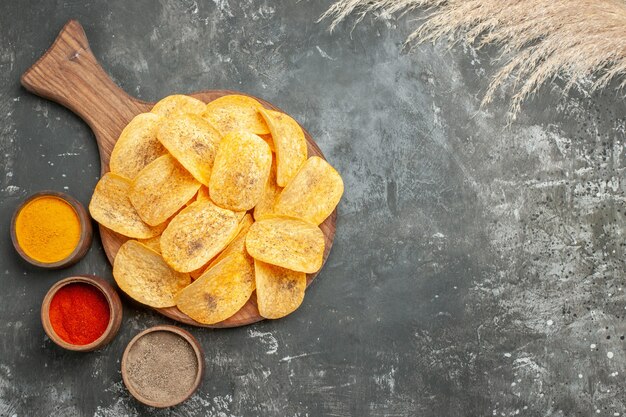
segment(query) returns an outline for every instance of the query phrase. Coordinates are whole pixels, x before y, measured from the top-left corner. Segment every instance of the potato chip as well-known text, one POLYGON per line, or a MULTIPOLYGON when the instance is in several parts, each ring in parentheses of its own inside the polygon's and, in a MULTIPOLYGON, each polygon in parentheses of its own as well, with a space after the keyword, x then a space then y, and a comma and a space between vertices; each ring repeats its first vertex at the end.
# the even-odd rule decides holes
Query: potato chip
POLYGON ((251 216, 245 212, 234 212, 238 215, 243 214, 233 238, 223 250, 199 268, 194 270, 189 273, 192 279, 197 279, 208 269, 223 259, 232 252, 234 251, 246 254, 245 247, 246 233, 254 221, 251 216))
POLYGON ((281 112, 261 108, 260 112, 263 116, 271 132, 277 160, 277 184, 283 188, 296 174, 301 165, 307 160, 307 142, 303 131, 299 124, 291 117, 281 112))
POLYGON ((160 241, 160 235, 147 239, 140 239, 139 242, 150 249, 160 254, 161 254, 160 241))
POLYGON ((191 276, 192 281, 194 281, 197 279, 207 270, 208 266, 207 264, 206 264, 201 267, 195 270, 189 272, 190 278, 191 276))
POLYGON ((246 237, 246 250, 254 258, 261 261, 296 271, 310 273, 316 272, 322 267, 325 244, 323 232, 316 226, 302 220, 276 217, 255 222, 250 228, 246 237))
POLYGON ((165 149, 158 140, 156 135, 160 124, 161 117, 152 113, 143 113, 134 117, 122 132, 111 153, 109 165, 111 172, 133 179, 144 167, 158 157, 166 153, 165 149))
POLYGON ((184 206, 186 202, 192 198, 200 187, 200 183, 195 180, 171 155, 167 154, 158 158, 144 168, 133 181, 130 192, 130 200, 144 222, 151 225, 157 225, 162 223, 184 206))
POLYGON ((275 159, 274 157, 269 176, 260 199, 254 208, 254 219, 257 221, 267 217, 271 217, 274 213, 274 208, 277 198, 282 190, 283 189, 276 184, 276 168, 275 159))
POLYGON ((228 244, 225 249, 202 266, 199 268, 189 273, 191 277, 195 280, 207 270, 232 252, 238 252, 244 254, 248 254, 245 250, 245 234, 254 221, 251 215, 244 212, 244 216, 240 221, 233 239, 228 244))
POLYGON ((210 198, 219 206, 237 211, 245 211, 254 207, 262 196, 270 171, 272 160, 272 155, 268 145, 260 138, 252 133, 244 132, 234 132, 224 136, 217 152, 209 186, 210 198))
POLYGON ((221 253, 208 263, 208 267, 204 269, 210 268, 215 265, 227 256, 233 253, 239 253, 247 255, 247 252, 245 248, 245 238, 250 226, 255 222, 250 214, 246 214, 244 218, 240 222, 238 227, 238 231, 236 236, 221 253))
POLYGON ((217 149, 221 140, 221 134, 206 121, 197 115, 189 114, 184 114, 165 119, 162 123, 157 134, 158 140, 201 184, 208 185, 217 149))
POLYGON ((132 204, 129 198, 131 186, 131 180, 112 173, 106 173, 99 181, 96 186, 89 206, 89 210, 92 217, 100 224, 116 232, 128 237, 145 239, 157 236, 162 232, 165 226, 160 226, 152 227, 143 221, 132 204))
POLYGON ((151 112, 159 115, 163 117, 170 117, 178 115, 190 113, 191 114, 201 114, 206 108, 206 104, 200 100, 186 95, 171 95, 162 99, 152 108, 151 112))
POLYGON ((343 193, 344 187, 342 179, 338 172, 322 158, 315 156, 308 159, 295 176, 282 191, 277 200, 274 210, 276 214, 301 219, 319 225, 331 214, 337 205, 343 193))
POLYGON ((221 261, 190 285, 178 293, 175 298, 178 309, 193 319, 204 324, 214 324, 222 321, 230 317, 240 310, 250 297, 255 287, 254 272, 254 267, 252 259, 246 255, 234 253, 221 261))
POLYGON ((161 248, 163 256, 169 265, 176 270, 183 272, 194 271, 202 266, 223 250, 236 234, 239 222, 237 213, 217 206, 210 201, 197 201, 184 209, 172 220, 161 236, 161 248))
POLYGON ((163 231, 172 220, 185 208, 189 206, 191 203, 196 202, 191 200, 189 201, 173 214, 164 222, 159 225, 159 226, 163 226, 163 231))
POLYGON ((196 198, 196 201, 209 200, 210 200, 208 187, 207 187, 204 185, 202 185, 198 191, 196 198))
POLYGON ((177 272, 170 268, 160 255, 137 241, 129 240, 120 247, 113 264, 113 275, 118 286, 128 295, 141 303, 158 308, 175 306, 174 296, 191 282, 188 274, 177 272))
POLYGON ((283 317, 295 311, 300 305, 304 298, 307 280, 306 274, 302 272, 298 272, 287 269, 255 260, 254 264, 257 301, 259 312, 262 317, 270 319, 275 319, 283 317))
POLYGON ((264 134, 262 135, 257 135, 260 137, 267 143, 270 148, 271 152, 275 152, 275 149, 273 140, 271 134, 264 134))
POLYGON ((253 98, 241 95, 226 95, 215 100, 207 104, 202 116, 204 118, 219 131, 224 135, 236 131, 246 131, 257 134, 267 134, 271 132, 259 111, 263 106, 253 98))

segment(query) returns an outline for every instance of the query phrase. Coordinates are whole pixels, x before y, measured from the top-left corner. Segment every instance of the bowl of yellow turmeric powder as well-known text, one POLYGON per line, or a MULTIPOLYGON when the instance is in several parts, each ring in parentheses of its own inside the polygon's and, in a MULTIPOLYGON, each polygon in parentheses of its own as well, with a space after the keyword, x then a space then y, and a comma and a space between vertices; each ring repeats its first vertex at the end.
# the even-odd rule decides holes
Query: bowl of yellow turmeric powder
POLYGON ((29 197, 18 206, 13 215, 11 226, 11 236, 14 247, 20 256, 29 263, 36 266, 49 269, 55 269, 67 267, 76 263, 85 255, 89 248, 92 240, 92 228, 90 219, 84 207, 79 201, 64 193, 53 191, 43 191, 34 194, 29 197))

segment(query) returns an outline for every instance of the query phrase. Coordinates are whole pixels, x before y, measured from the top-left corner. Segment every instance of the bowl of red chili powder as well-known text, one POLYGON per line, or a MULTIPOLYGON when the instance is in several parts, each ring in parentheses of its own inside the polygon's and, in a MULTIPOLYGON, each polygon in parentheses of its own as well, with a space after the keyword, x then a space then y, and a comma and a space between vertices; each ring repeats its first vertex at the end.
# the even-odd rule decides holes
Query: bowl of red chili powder
POLYGON ((122 316, 122 306, 121 301, 117 293, 107 281, 95 276, 73 276, 64 279, 53 285, 44 298, 41 311, 42 324, 45 332, 54 343, 66 349, 76 351, 90 351, 95 350, 109 343, 116 335, 120 327, 122 316))

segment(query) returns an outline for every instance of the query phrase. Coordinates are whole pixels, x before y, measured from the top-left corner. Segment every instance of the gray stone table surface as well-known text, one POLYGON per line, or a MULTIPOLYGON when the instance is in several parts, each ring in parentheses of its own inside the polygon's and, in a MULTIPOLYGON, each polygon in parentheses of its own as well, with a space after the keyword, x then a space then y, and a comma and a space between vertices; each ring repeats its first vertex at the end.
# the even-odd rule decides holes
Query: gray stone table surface
POLYGON ((493 106, 478 107, 494 68, 495 51, 477 52, 469 48, 422 44, 407 54, 402 43, 415 24, 412 18, 348 21, 331 34, 317 19, 330 5, 329 1, 144 0, 132 1, 1 1, 0 6, 0 237, 0 416, 403 416, 617 416, 626 413, 626 276, 625 109, 622 95, 613 91, 589 95, 584 84, 563 95, 563 80, 556 80, 526 104, 517 120, 508 126, 504 91, 493 106), (120 377, 120 357, 127 342, 143 328, 171 321, 124 299, 124 318, 120 334, 107 348, 87 355, 63 351, 46 339, 38 316, 42 297, 54 282, 69 274, 90 273, 113 279, 97 235, 87 258, 70 269, 52 272, 34 269, 18 259, 9 241, 9 219, 18 202, 42 188, 66 191, 87 204, 100 172, 94 136, 80 119, 62 107, 27 93, 19 84, 19 76, 47 49, 66 20, 76 17, 84 26, 94 53, 114 80, 129 93, 146 100, 202 89, 235 89, 263 97, 289 112, 307 128, 345 181, 333 251, 299 310, 287 318, 229 330, 188 329, 203 343, 207 372, 200 390, 183 405, 164 411, 141 406, 127 394, 120 377))

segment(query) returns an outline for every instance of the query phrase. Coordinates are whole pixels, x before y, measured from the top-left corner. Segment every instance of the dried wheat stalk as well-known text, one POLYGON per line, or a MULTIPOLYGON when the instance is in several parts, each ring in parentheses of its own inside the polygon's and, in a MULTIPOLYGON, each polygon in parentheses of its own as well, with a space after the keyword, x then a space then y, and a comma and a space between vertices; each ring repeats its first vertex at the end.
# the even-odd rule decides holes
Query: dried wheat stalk
POLYGON ((509 78, 514 78, 511 101, 511 116, 517 115, 523 101, 547 81, 563 75, 568 81, 565 90, 594 76, 589 92, 606 87, 615 77, 625 78, 617 87, 621 90, 626 84, 626 0, 338 0, 321 18, 331 18, 331 30, 340 22, 352 14, 357 14, 357 23, 370 13, 386 16, 403 14, 418 9, 425 13, 424 22, 406 39, 409 44, 445 39, 452 42, 464 42, 480 48, 488 44, 498 45, 503 52, 499 59, 503 64, 491 81, 483 100, 483 105, 491 102, 497 89, 509 78))

